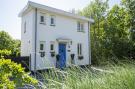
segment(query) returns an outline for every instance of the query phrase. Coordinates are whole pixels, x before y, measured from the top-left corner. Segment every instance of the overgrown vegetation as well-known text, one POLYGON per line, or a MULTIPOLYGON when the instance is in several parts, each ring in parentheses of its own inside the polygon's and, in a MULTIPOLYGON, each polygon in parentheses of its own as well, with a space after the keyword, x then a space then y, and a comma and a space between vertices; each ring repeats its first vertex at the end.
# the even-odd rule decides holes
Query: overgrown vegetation
POLYGON ((79 14, 80 14, 89 18, 92 18, 96 21, 92 24, 91 25, 91 32, 90 30, 91 35, 91 39, 92 59, 92 63, 96 64, 100 64, 101 62, 111 60, 113 56, 119 60, 120 60, 126 57, 127 58, 131 59, 129 58, 135 59, 135 42, 134 38, 135 36, 135 32, 134 27, 135 29, 135 23, 134 19, 135 15, 135 1, 133 0, 121 0, 121 4, 119 5, 115 5, 111 8, 108 8, 108 0, 92 0, 89 5, 84 8, 79 14))
POLYGON ((104 68, 103 67, 104 71, 100 71, 100 72, 96 70, 91 69, 87 67, 86 68, 82 68, 73 66, 70 68, 66 69, 63 71, 55 69, 53 69, 48 72, 43 73, 40 75, 44 76, 40 79, 42 80, 43 79, 44 86, 42 87, 49 89, 83 89, 134 89, 135 87, 135 64, 127 63, 119 63, 119 65, 111 65, 113 64, 107 65, 109 66, 104 68))
POLYGON ((20 87, 26 84, 30 84, 33 85, 37 84, 37 80, 36 80, 28 75, 28 74, 24 72, 24 68, 21 67, 21 64, 17 64, 13 62, 12 63, 10 59, 6 59, 6 60, 2 58, 1 60, 0 58, 0 89, 14 89, 18 87, 20 87))
MULTIPOLYGON (((11 51, 11 54, 7 56, 14 57, 20 56, 20 47, 21 43, 20 40, 13 39, 8 33, 4 31, 0 31, 0 50, 4 50, 2 51, 6 50, 11 51)), ((5 55, 6 55, 6 54, 5 53, 5 55)))

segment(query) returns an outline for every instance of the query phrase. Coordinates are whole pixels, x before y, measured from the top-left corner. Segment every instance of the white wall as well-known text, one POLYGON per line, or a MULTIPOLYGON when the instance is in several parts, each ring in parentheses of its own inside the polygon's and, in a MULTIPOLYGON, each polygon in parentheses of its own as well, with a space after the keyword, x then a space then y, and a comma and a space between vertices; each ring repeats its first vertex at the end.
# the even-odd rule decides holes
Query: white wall
POLYGON ((33 10, 32 10, 26 14, 22 17, 21 30, 21 56, 30 56, 31 48, 32 50, 32 37, 33 23, 34 22, 33 19, 33 13, 34 15, 33 10), (24 33, 24 24, 26 21, 26 33, 24 33))
MULTIPOLYGON (((53 41, 55 42, 55 51, 57 55, 58 53, 58 45, 59 43, 55 40, 58 38, 67 38, 72 40, 71 51, 72 52, 66 52, 67 54, 66 53, 67 59, 66 57, 67 63, 67 65, 70 64, 70 54, 73 53, 75 54, 75 64, 78 65, 88 65, 89 63, 89 55, 88 38, 88 22, 86 21, 79 20, 64 16, 63 16, 46 11, 40 10, 38 8, 37 21, 37 56, 36 60, 37 64, 37 70, 53 67, 55 67, 56 63, 56 57, 51 57, 50 50, 50 42, 53 41), (45 57, 43 58, 40 57, 39 51, 39 47, 40 41, 45 41, 45 57), (78 59, 77 50, 77 45, 78 43, 82 43, 83 47, 82 49, 83 53, 84 59, 80 60, 78 59), (77 32, 77 21, 80 21, 84 23, 85 32, 77 32), (50 26, 50 15, 55 15, 56 17, 56 26, 50 26), (46 25, 42 24, 40 24, 40 15, 41 13, 45 13, 46 19, 46 25)), ((34 9, 27 14, 27 15, 22 17, 22 39, 21 52, 21 56, 29 56, 31 52, 32 57, 31 62, 31 67, 33 71, 34 69, 34 47, 35 29, 35 23, 34 25, 35 18, 35 14, 34 9), (25 20, 28 22, 28 28, 26 34, 23 33, 23 24, 25 20), (27 42, 30 40, 30 43, 27 42)))
POLYGON ((37 36, 38 38, 37 43, 37 49, 39 52, 39 42, 41 41, 45 41, 46 50, 46 54, 45 58, 40 59, 40 55, 37 56, 37 60, 40 60, 36 63, 38 64, 38 69, 49 67, 54 67, 56 63, 56 58, 54 57, 53 59, 50 55, 50 43, 51 41, 55 41, 55 51, 57 55, 58 53, 58 42, 55 40, 58 38, 67 38, 72 40, 71 51, 72 52, 67 52, 66 57, 67 55, 67 64, 69 64, 71 57, 70 59, 70 54, 73 53, 75 54, 75 64, 78 65, 88 65, 89 63, 89 55, 88 38, 88 23, 87 21, 83 21, 67 17, 59 15, 46 11, 44 11, 38 10, 38 31, 37 36), (78 43, 82 43, 83 47, 83 52, 84 59, 82 60, 78 60, 77 51, 77 45, 78 43), (77 32, 77 21, 80 21, 84 23, 85 32, 77 32), (50 26, 50 15, 55 15, 56 17, 56 26, 50 26), (46 19, 46 25, 42 24, 40 24, 40 15, 41 13, 45 13, 46 19))

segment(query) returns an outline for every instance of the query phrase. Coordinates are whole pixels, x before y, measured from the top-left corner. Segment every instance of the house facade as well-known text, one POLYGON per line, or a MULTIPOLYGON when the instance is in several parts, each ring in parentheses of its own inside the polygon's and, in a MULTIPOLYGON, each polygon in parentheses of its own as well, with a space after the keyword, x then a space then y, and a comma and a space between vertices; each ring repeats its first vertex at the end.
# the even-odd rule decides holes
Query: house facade
POLYGON ((20 16, 22 20, 21 27, 21 56, 29 56, 30 58, 30 68, 32 71, 36 70, 40 70, 54 67, 63 68, 72 65, 87 65, 91 64, 91 59, 90 40, 90 35, 89 33, 90 23, 93 22, 92 20, 84 17, 57 9, 43 5, 32 2, 29 1, 25 8, 20 12, 19 16, 20 16))

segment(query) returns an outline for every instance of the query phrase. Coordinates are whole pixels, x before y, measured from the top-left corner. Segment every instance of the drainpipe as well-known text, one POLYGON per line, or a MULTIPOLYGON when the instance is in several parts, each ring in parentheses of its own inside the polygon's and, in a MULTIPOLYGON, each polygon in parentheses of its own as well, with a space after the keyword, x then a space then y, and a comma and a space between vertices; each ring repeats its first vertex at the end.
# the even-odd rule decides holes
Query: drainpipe
POLYGON ((89 65, 91 65, 91 46, 90 33, 90 21, 88 21, 88 41, 89 53, 88 51, 89 55, 89 65))
POLYGON ((37 8, 35 8, 35 54, 34 67, 34 75, 36 75, 36 58, 37 48, 36 50, 37 46, 37 8))

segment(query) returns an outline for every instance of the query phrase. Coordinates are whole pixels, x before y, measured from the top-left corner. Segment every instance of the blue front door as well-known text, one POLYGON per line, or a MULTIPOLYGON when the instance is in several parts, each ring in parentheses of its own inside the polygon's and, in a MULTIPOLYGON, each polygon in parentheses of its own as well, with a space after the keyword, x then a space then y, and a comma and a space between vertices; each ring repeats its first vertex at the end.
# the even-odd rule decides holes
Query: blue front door
POLYGON ((60 43, 59 46, 59 53, 60 57, 59 62, 59 66, 60 68, 64 68, 66 65, 66 44, 64 44, 60 43))

